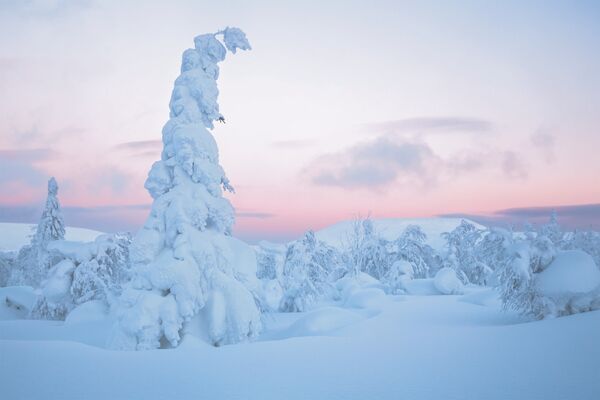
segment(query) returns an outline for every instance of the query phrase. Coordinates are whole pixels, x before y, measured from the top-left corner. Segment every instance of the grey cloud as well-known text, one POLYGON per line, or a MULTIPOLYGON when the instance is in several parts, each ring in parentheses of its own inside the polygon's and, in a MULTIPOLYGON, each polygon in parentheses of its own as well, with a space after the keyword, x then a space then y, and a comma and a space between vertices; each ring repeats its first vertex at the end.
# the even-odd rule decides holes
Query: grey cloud
POLYGON ((163 146, 162 140, 147 140, 145 141, 134 141, 121 143, 113 147, 115 150, 128 152, 130 155, 138 157, 159 157, 163 146))
POLYGON ((433 171, 440 162, 438 158, 427 144, 393 140, 386 137, 380 137, 374 140, 357 145, 342 153, 325 155, 316 160, 308 170, 314 184, 336 186, 346 188, 380 188, 385 185, 394 182, 411 182, 427 186, 436 180, 433 171))
POLYGON ((542 152, 544 158, 547 163, 552 163, 555 159, 555 138, 552 134, 548 133, 543 130, 539 130, 531 136, 530 139, 532 144, 542 152))
MULTIPOLYGON (((4 149, 0 150, 0 183, 5 184, 11 182, 18 182, 25 183, 33 187, 43 184, 47 179, 47 174, 37 167, 36 163, 50 159, 56 154, 53 150, 45 148, 23 150, 17 149, 4 149)), ((3 189, 0 189, 1 194, 3 189)))
POLYGON ((465 117, 450 116, 448 117, 429 117, 411 118, 381 122, 366 124, 362 126, 365 131, 376 133, 390 134, 413 133, 443 133, 447 132, 462 133, 486 133, 492 131, 493 125, 490 121, 482 119, 465 117))
POLYGON ((526 164, 524 160, 516 152, 510 151, 505 151, 502 155, 502 161, 501 166, 504 173, 507 177, 517 179, 523 179, 527 178, 528 174, 528 169, 526 164))

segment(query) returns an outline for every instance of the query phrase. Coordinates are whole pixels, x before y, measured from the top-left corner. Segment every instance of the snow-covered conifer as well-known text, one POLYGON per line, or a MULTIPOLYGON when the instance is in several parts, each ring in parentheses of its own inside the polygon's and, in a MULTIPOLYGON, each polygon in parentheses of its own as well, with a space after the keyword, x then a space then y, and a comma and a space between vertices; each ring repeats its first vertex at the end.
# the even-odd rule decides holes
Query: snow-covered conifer
POLYGON ((388 250, 388 242, 379 236, 374 226, 373 221, 369 218, 354 221, 353 230, 347 239, 346 252, 346 257, 350 265, 349 268, 355 274, 359 272, 364 272, 379 280, 384 277, 393 263, 388 250))
POLYGON ((223 190, 234 191, 219 162, 217 144, 210 131, 214 121, 223 120, 217 101, 218 92, 219 63, 225 59, 227 51, 248 50, 250 46, 244 33, 237 28, 227 28, 214 34, 206 34, 195 37, 195 48, 183 51, 181 75, 176 79, 170 102, 170 117, 162 132, 163 148, 161 159, 151 167, 145 186, 154 200, 151 212, 144 226, 135 237, 131 249, 133 276, 132 285, 124 291, 118 308, 119 326, 113 336, 111 345, 118 348, 145 349, 178 345, 187 330, 201 331, 208 341, 216 345, 238 342, 254 337, 261 328, 260 316, 253 293, 257 286, 255 253, 249 246, 230 236, 234 218, 234 210, 229 201, 223 197, 223 190))
POLYGON ((45 206, 42 215, 30 244, 23 247, 19 252, 16 263, 9 281, 10 285, 26 285, 37 287, 46 276, 49 269, 55 262, 47 250, 48 243, 55 240, 60 240, 64 239, 65 231, 64 222, 58 198, 58 184, 53 176, 48 182, 48 192, 45 206))

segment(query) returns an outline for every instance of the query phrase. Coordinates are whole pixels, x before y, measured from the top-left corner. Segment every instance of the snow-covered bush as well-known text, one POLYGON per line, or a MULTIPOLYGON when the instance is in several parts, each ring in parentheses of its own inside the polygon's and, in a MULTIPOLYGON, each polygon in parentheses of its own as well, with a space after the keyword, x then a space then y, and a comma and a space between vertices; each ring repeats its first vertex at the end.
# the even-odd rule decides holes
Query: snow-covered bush
POLYGON ((283 268, 282 284, 284 291, 279 310, 286 312, 292 312, 305 311, 317 301, 332 294, 331 275, 340 261, 340 255, 334 248, 317 239, 312 231, 308 231, 302 239, 291 243, 288 247, 283 268))
POLYGON ((510 249, 514 239, 512 231, 495 227, 490 227, 484 232, 481 239, 477 244, 475 249, 477 260, 486 267, 483 271, 487 271, 482 280, 484 285, 493 286, 497 283, 497 276, 496 272, 506 265, 510 256, 510 249))
POLYGON ((364 272, 377 279, 383 278, 391 266, 392 262, 388 249, 388 242, 383 239, 378 235, 370 218, 355 221, 353 225, 353 229, 346 241, 345 257, 349 272, 355 275, 359 272, 364 272))
POLYGON ((381 280, 382 284, 384 285, 387 292, 393 294, 400 294, 406 292, 406 284, 414 278, 413 264, 405 260, 396 260, 391 266, 381 280))
POLYGON ((438 270, 434 278, 433 283, 436 289, 441 293, 446 295, 459 294, 463 294, 463 284, 457 276, 456 271, 451 268, 445 267, 438 270))
POLYGON ((11 274, 16 262, 16 256, 17 256, 15 252, 0 252, 0 287, 4 287, 8 285, 9 280, 11 276, 11 274))
POLYGON ((55 240, 60 240, 64 239, 65 232, 64 223, 60 206, 57 196, 58 192, 58 184, 53 176, 48 182, 48 192, 45 207, 30 244, 20 249, 13 269, 7 284, 13 286, 26 285, 37 287, 45 277, 50 267, 57 262, 47 250, 48 243, 55 240))
POLYGON ((579 250, 567 251, 556 250, 555 242, 542 233, 547 231, 541 230, 537 235, 528 235, 523 239, 517 241, 510 247, 510 256, 506 264, 500 271, 500 290, 501 298, 504 308, 515 310, 537 319, 553 316, 560 316, 593 309, 600 307, 600 273, 591 256, 579 250))
POLYGON ((55 259, 61 259, 48 270, 47 276, 41 283, 41 294, 31 312, 31 318, 63 320, 69 312, 76 306, 92 300, 98 300, 109 304, 121 291, 122 285, 129 280, 129 248, 132 237, 128 234, 107 234, 101 235, 92 242, 86 243, 63 241, 57 241, 49 242, 48 249, 55 259))
POLYGON ((217 80, 219 73, 218 63, 225 59, 227 51, 248 50, 250 46, 244 33, 236 28, 227 28, 214 34, 206 34, 195 37, 195 49, 184 50, 180 76, 176 79, 170 102, 170 117, 162 132, 163 149, 160 161, 154 163, 144 185, 153 198, 152 210, 144 226, 135 236, 131 250, 133 277, 131 284, 123 293, 116 311, 120 320, 110 342, 111 347, 129 349, 146 349, 178 345, 186 331, 197 330, 212 344, 218 345, 247 340, 257 335, 261 326, 260 315, 253 293, 259 289, 256 275, 256 255, 249 246, 229 236, 234 222, 234 210, 229 201, 223 197, 223 190, 234 191, 220 165, 217 144, 210 131, 214 121, 225 121, 219 110, 217 80))
POLYGON ((484 285, 492 272, 489 267, 477 259, 476 246, 481 237, 482 232, 474 225, 463 219, 460 225, 450 232, 445 232, 442 235, 446 241, 446 248, 447 252, 443 264, 446 267, 454 269, 463 283, 471 283, 480 285, 484 285))
POLYGON ((569 239, 565 245, 565 249, 570 250, 578 249, 583 251, 590 255, 595 261, 596 265, 600 267, 600 233, 595 231, 584 231, 576 230, 570 235, 569 239))
POLYGON ((429 276, 432 270, 434 270, 436 264, 434 251, 426 242, 427 236, 418 225, 408 225, 405 229, 401 236, 393 243, 393 251, 392 258, 408 262, 412 267, 412 276, 415 278, 425 278, 429 276))

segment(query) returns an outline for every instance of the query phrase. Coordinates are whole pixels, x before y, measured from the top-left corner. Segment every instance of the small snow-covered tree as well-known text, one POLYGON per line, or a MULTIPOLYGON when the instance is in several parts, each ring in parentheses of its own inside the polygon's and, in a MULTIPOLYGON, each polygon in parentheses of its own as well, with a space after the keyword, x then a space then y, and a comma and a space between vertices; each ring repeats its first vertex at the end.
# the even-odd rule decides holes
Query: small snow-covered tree
POLYGON ((16 252, 0 252, 0 287, 4 287, 8 285, 11 274, 16 262, 16 252))
POLYGON ((434 251, 426 242, 427 237, 419 225, 408 225, 398 239, 393 244, 394 252, 393 257, 408 262, 412 267, 412 277, 417 278, 425 278, 430 276, 431 267, 434 262, 434 251))
POLYGON ((388 251, 388 242, 378 235, 374 226, 373 222, 370 218, 362 219, 354 222, 352 231, 347 239, 347 243, 345 251, 349 266, 349 270, 354 274, 360 272, 364 272, 377 279, 381 279, 385 276, 392 264, 392 259, 388 251))
POLYGON ((279 310, 286 312, 300 312, 306 310, 320 299, 327 297, 332 291, 330 276, 340 262, 340 256, 334 248, 317 239, 313 231, 308 231, 303 238, 290 244, 287 250, 283 269, 282 284, 284 291, 279 310))
POLYGON ((30 244, 23 247, 19 252, 17 259, 16 264, 9 282, 10 285, 27 285, 37 287, 46 276, 49 269, 55 262, 47 250, 48 243, 55 240, 60 240, 64 239, 65 231, 64 222, 58 198, 58 184, 53 176, 48 182, 48 192, 45 207, 30 244))
POLYGON ((552 211, 549 221, 540 228, 538 235, 542 235, 552 242, 553 246, 557 249, 564 247, 564 234, 558 222, 558 219, 556 211, 552 211))
POLYGON ((481 237, 481 230, 466 220, 462 220, 459 226, 450 232, 445 232, 441 234, 446 241, 446 248, 447 252, 444 261, 444 267, 448 267, 454 269, 461 280, 465 283, 471 283, 480 285, 484 285, 491 271, 488 267, 477 259, 475 248, 481 237))
MULTIPOLYGON (((514 240, 512 231, 510 231, 502 228, 492 227, 483 232, 481 240, 477 243, 475 251, 477 259, 486 266, 488 270, 495 273, 505 266, 510 256, 510 248, 514 240)), ((490 285, 494 279, 492 275, 488 275, 484 280, 484 284, 490 285)))
POLYGON ((153 199, 152 209, 144 226, 135 237, 131 249, 133 276, 132 284, 124 291, 117 311, 119 322, 110 343, 113 348, 142 349, 177 346, 187 331, 199 331, 211 344, 220 345, 247 340, 257 335, 261 326, 260 315, 253 293, 258 284, 256 276, 256 255, 248 245, 230 236, 234 218, 234 210, 229 201, 223 197, 223 190, 234 191, 220 165, 217 144, 209 129, 214 129, 213 121, 225 121, 219 110, 217 80, 219 76, 219 63, 225 59, 227 51, 247 50, 251 47, 244 34, 239 28, 227 28, 217 33, 200 35, 194 39, 195 48, 183 51, 181 75, 176 79, 170 102, 170 117, 162 132, 163 149, 161 159, 152 166, 145 185, 153 199))

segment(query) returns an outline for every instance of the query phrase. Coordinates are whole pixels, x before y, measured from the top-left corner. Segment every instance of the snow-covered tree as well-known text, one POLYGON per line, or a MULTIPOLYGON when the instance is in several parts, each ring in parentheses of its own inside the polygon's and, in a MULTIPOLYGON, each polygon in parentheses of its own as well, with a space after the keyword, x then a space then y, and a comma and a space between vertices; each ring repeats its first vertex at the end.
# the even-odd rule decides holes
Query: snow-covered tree
POLYGON ((558 222, 558 219, 556 211, 552 211, 549 221, 540 228, 538 235, 542 235, 552 242, 553 246, 558 249, 562 248, 564 245, 564 234, 558 222))
POLYGON ((578 249, 583 251, 590 255, 594 260, 597 266, 600 266, 600 233, 595 231, 591 231, 575 230, 570 236, 569 240, 564 245, 565 249, 578 249))
POLYGON ((195 48, 184 50, 180 76, 176 79, 170 102, 170 117, 162 132, 163 149, 161 159, 152 166, 145 184, 154 201, 151 212, 144 226, 135 237, 131 249, 133 276, 132 284, 124 291, 117 311, 119 323, 111 341, 111 347, 131 349, 146 349, 178 345, 187 330, 200 331, 208 341, 215 345, 227 344, 249 339, 257 335, 261 326, 260 315, 253 293, 258 284, 256 277, 256 257, 253 250, 243 242, 229 236, 234 222, 234 210, 229 201, 223 197, 223 190, 234 191, 219 162, 217 144, 210 131, 214 121, 224 121, 217 102, 218 92, 219 63, 225 59, 227 51, 247 50, 251 47, 244 34, 239 28, 227 28, 217 33, 200 35, 195 38, 195 48))
POLYGON ((355 221, 353 225, 353 229, 348 238, 345 251, 349 266, 349 270, 354 274, 360 272, 364 272, 379 280, 384 277, 393 263, 393 261, 388 251, 388 242, 380 237, 377 233, 372 220, 369 218, 355 221))
POLYGON ((287 249, 283 271, 282 284, 284 291, 280 306, 280 311, 291 312, 305 311, 317 301, 328 296, 333 290, 330 280, 331 275, 340 263, 340 255, 334 248, 317 239, 313 231, 308 231, 303 238, 290 244, 287 249))
MULTIPOLYGON (((492 227, 485 230, 480 241, 477 243, 475 251, 477 259, 486 266, 488 270, 494 272, 498 271, 506 265, 510 256, 510 249, 514 240, 512 231, 502 228, 492 227)), ((484 280, 487 285, 494 285, 495 277, 490 274, 484 280)))
POLYGON ((425 278, 429 276, 435 260, 434 250, 426 243, 427 236, 422 230, 420 226, 414 225, 408 225, 399 238, 393 244, 393 253, 392 257, 408 262, 412 268, 412 276, 415 278, 425 278))
POLYGON ((48 192, 45 207, 30 244, 23 247, 19 252, 15 267, 9 281, 9 285, 27 285, 37 287, 46 276, 49 269, 55 262, 47 250, 48 243, 55 240, 60 240, 64 239, 65 231, 64 222, 58 198, 58 184, 53 176, 48 182, 48 192))
POLYGON ((448 267, 454 269, 461 280, 465 283, 471 283, 480 285, 484 285, 492 271, 484 264, 477 259, 475 248, 481 237, 481 230, 466 220, 462 220, 460 225, 456 227, 453 231, 443 233, 442 235, 446 241, 446 248, 447 252, 444 261, 444 267, 448 267))
POLYGON ((54 241, 49 243, 48 248, 54 259, 59 261, 49 269, 46 278, 42 281, 40 289, 41 294, 31 312, 31 317, 39 319, 52 319, 63 320, 73 308, 90 300, 99 300, 105 302, 107 306, 121 293, 122 285, 130 279, 129 247, 131 243, 131 235, 127 234, 102 234, 92 242, 86 243, 62 241, 54 241))
POLYGON ((11 274, 16 262, 16 252, 0 252, 0 287, 4 287, 8 285, 11 274))

